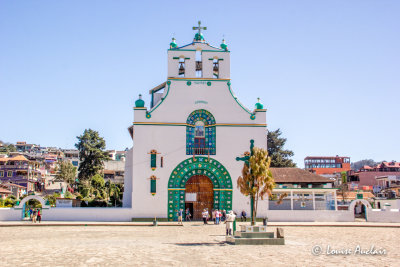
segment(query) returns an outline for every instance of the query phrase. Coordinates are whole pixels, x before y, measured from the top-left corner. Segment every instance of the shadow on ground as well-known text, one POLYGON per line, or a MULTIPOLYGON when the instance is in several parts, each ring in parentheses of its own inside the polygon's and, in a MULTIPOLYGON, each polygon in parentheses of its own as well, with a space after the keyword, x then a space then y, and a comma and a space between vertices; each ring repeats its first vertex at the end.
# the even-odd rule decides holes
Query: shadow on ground
POLYGON ((165 244, 170 244, 180 246, 211 246, 223 246, 227 245, 226 242, 203 242, 201 243, 162 243, 165 244))

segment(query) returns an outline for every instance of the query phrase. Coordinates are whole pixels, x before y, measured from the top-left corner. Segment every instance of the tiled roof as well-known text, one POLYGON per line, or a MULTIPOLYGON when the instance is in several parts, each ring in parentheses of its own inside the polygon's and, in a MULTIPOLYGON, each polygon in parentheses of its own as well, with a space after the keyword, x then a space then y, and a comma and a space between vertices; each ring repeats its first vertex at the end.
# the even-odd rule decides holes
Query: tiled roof
POLYGON ((26 188, 27 187, 16 184, 11 183, 2 184, 5 185, 3 186, 10 187, 15 187, 19 188, 26 189, 26 188))
POLYGON ((8 159, 8 161, 29 161, 27 158, 22 155, 19 155, 8 159))
POLYGON ((271 170, 275 183, 324 183, 333 182, 331 179, 324 177, 299 168, 271 168, 271 170))
POLYGON ((6 189, 2 187, 0 187, 0 193, 3 194, 12 194, 12 192, 7 189, 6 189))
POLYGON ((399 168, 400 166, 400 162, 382 162, 381 165, 381 167, 388 168, 399 168))

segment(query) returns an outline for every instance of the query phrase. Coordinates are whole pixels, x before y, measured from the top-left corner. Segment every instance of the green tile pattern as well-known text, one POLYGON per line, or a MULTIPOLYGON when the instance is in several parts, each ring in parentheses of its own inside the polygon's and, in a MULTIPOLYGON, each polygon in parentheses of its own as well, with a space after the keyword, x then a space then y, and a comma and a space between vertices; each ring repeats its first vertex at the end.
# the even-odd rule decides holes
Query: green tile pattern
POLYGON ((214 194, 214 203, 213 205, 214 209, 231 210, 232 208, 232 181, 229 173, 223 165, 215 159, 204 157, 196 156, 194 161, 193 157, 187 159, 180 163, 171 173, 168 184, 168 218, 170 221, 177 220, 177 211, 180 209, 185 209, 185 188, 187 180, 194 175, 204 175, 210 178, 213 184, 214 194))

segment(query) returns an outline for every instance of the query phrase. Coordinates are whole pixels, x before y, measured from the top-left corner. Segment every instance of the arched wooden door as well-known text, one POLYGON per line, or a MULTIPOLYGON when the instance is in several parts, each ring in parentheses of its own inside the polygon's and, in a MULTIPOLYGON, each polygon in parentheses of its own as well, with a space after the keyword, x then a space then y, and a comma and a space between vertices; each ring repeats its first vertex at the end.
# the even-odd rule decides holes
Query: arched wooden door
POLYGON ((185 209, 189 208, 192 215, 192 220, 202 220, 202 213, 204 209, 208 209, 210 217, 213 208, 214 194, 213 189, 213 185, 211 181, 207 176, 203 175, 195 175, 190 178, 186 183, 185 190, 186 195, 185 198, 185 209))

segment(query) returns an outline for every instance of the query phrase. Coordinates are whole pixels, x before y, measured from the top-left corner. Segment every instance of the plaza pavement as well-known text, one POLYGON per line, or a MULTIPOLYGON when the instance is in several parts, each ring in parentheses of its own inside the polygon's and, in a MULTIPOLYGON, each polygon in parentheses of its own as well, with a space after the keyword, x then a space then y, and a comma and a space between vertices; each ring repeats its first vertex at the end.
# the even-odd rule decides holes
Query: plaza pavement
MULTIPOLYGON (((40 223, 33 223, 30 221, 0 221, 0 227, 25 226, 153 226, 152 222, 92 222, 79 221, 43 221, 40 223)), ((400 223, 386 223, 364 222, 268 222, 268 226, 275 227, 291 227, 289 226, 296 227, 381 227, 400 228, 400 223)), ((158 222, 158 226, 183 226, 175 222, 158 222)), ((236 220, 238 225, 245 224, 250 224, 249 220, 246 222, 241 222, 240 220, 236 220)), ((200 222, 184 222, 184 224, 188 224, 193 223, 195 224, 200 222)), ((260 222, 257 222, 257 225, 260 225, 260 222)))
POLYGON ((276 232, 276 225, 283 225, 286 245, 282 246, 236 246, 225 243, 225 225, 203 225, 199 222, 185 222, 183 227, 176 227, 174 223, 165 223, 168 227, 137 227, 138 223, 123 222, 123 227, 117 222, 106 223, 80 222, 43 222, 39 227, 27 227, 31 222, 0 222, 0 252, 1 266, 169 266, 399 266, 400 246, 398 239, 400 232, 399 224, 347 223, 328 223, 336 225, 330 226, 326 223, 271 223, 269 229, 276 232), (359 245, 365 252, 373 248, 386 251, 384 255, 362 255, 354 252, 359 245), (327 255, 329 252, 351 250, 349 255, 327 255), (312 254, 314 247, 321 248, 321 255, 312 254), (54 226, 44 226, 44 223, 52 223, 54 226), (13 227, 3 227, 7 225, 13 225, 13 227))

